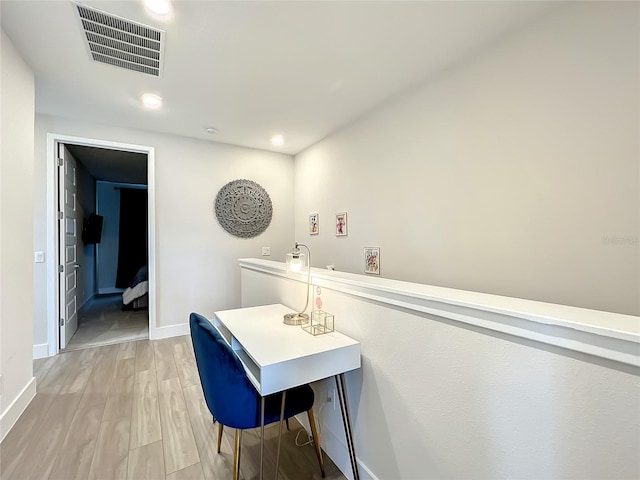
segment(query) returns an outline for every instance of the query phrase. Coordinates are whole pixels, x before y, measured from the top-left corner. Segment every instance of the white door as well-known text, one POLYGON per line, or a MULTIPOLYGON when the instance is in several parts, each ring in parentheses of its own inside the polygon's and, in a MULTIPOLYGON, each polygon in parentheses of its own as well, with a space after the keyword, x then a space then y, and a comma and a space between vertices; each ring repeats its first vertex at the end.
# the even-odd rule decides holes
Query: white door
POLYGON ((76 163, 63 144, 58 144, 59 196, 58 200, 60 221, 59 225, 60 265, 59 283, 60 307, 59 336, 61 349, 65 348, 67 344, 77 329, 78 322, 77 313, 77 294, 78 272, 80 266, 77 262, 78 239, 77 196, 77 180, 76 163))

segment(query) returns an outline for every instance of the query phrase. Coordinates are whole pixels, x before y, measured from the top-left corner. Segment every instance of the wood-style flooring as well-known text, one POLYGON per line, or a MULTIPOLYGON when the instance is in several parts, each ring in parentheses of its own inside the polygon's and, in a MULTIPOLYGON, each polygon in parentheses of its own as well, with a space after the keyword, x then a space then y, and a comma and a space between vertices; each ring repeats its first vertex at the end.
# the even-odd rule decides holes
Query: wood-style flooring
POLYGON ((117 294, 96 296, 87 302, 78 312, 78 328, 66 347, 65 351, 143 339, 149 338, 148 317, 148 310, 144 309, 136 311, 132 310, 122 311, 122 294, 117 294))
MULTIPOLYGON (((0 446, 0 476, 1 480, 52 479, 127 479, 134 480, 232 479, 234 429, 225 428, 221 454, 216 453, 218 425, 213 423, 203 397, 190 337, 183 336, 157 341, 144 340, 77 350, 33 362, 38 393, 0 446)), ((279 477, 288 480, 322 478, 312 445, 296 446, 295 439, 302 426, 294 419, 290 419, 290 431, 283 430, 279 477)), ((240 472, 242 479, 258 478, 260 452, 259 429, 244 431, 240 472)), ((274 424, 265 428, 265 478, 274 478, 278 427, 274 424)), ((325 454, 325 466, 328 480, 345 478, 325 454)), ((308 435, 304 432, 299 436, 306 441, 308 435)))

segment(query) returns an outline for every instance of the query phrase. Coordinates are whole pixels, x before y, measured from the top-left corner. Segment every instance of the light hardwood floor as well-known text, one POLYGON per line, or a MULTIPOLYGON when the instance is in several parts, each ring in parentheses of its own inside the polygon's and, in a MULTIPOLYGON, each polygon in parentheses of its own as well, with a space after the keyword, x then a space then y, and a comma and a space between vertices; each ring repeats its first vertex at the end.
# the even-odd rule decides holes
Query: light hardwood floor
MULTIPOLYGON (((230 479, 232 475, 234 430, 226 427, 221 454, 216 453, 218 424, 214 424, 203 397, 190 337, 184 336, 158 341, 143 340, 73 351, 33 362, 37 384, 37 395, 0 446, 0 476, 1 480, 46 479, 64 480, 79 479, 154 479, 180 480, 191 479, 230 479)), ((295 438, 302 426, 294 419, 290 419, 290 431, 283 430, 279 477, 288 480, 321 478, 313 446, 296 446, 295 438)), ((259 473, 259 428, 243 433, 241 479, 255 479, 259 473)), ((273 478, 277 443, 277 423, 265 428, 265 478, 273 478)), ((328 480, 345 478, 325 454, 325 466, 328 480)), ((304 431, 299 437, 306 439, 304 431)))
POLYGON ((93 298, 78 311, 78 328, 66 347, 67 351, 78 349, 139 340, 148 338, 148 310, 144 309, 136 311, 130 310, 122 311, 122 294, 102 295, 93 298))

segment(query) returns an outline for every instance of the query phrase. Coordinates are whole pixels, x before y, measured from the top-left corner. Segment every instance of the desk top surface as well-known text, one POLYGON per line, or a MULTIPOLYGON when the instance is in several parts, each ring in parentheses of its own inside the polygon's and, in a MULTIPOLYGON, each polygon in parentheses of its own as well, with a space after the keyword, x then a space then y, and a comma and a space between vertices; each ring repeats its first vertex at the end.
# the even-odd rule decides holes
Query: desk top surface
POLYGON ((299 326, 284 325, 283 316, 294 311, 281 304, 270 305, 244 308, 215 312, 215 319, 222 324, 242 347, 261 368, 267 366, 348 347, 359 346, 359 342, 339 332, 335 332, 314 336, 306 332, 299 326))

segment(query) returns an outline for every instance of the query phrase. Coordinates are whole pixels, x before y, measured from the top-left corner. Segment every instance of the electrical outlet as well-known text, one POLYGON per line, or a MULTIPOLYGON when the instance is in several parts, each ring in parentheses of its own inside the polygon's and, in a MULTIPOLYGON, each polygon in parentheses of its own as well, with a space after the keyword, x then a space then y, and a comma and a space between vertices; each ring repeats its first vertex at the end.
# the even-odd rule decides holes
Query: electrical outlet
POLYGON ((270 256, 270 247, 262 247, 262 256, 270 256))

